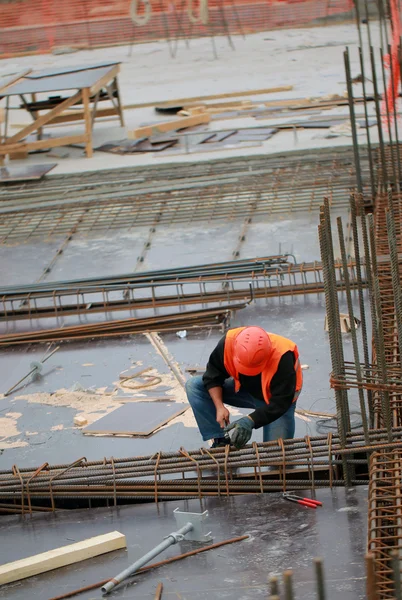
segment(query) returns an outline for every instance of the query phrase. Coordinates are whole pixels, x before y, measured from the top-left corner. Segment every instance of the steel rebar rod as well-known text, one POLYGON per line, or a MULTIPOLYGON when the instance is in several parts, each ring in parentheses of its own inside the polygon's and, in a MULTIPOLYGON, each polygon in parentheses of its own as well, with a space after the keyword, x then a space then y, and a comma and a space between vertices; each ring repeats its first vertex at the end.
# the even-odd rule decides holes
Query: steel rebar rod
MULTIPOLYGON (((344 235, 341 216, 337 218, 339 243, 340 245, 341 255, 344 268, 345 287, 350 323, 353 351, 357 378, 358 383, 362 381, 362 374, 360 364, 359 352, 357 339, 354 312, 349 277, 344 239, 344 235)), ((369 443, 368 428, 367 415, 363 390, 360 386, 358 389, 359 400, 362 422, 366 445, 369 443)))

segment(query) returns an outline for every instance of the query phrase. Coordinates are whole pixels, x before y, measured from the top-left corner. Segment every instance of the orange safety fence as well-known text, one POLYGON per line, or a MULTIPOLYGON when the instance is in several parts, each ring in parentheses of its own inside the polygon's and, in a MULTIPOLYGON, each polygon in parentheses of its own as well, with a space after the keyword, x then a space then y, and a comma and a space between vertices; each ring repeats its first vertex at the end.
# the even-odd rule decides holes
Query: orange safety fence
POLYGON ((58 48, 89 48, 123 43, 130 44, 165 39, 260 32, 282 27, 294 27, 341 14, 350 14, 354 0, 59 0, 0 0, 0 57, 4 58, 23 54, 46 53, 58 48))

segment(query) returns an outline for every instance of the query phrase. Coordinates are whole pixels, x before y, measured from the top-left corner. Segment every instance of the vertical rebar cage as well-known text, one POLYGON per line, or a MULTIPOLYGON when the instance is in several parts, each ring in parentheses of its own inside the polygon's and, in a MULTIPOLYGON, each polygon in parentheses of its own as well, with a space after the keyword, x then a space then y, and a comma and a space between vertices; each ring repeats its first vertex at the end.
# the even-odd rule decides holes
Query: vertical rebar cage
POLYGON ((402 466, 402 449, 396 449, 390 452, 374 452, 370 459, 370 473, 368 519, 368 551, 374 556, 376 597, 379 600, 396 598, 396 583, 401 575, 402 535, 402 492, 401 488, 402 466))

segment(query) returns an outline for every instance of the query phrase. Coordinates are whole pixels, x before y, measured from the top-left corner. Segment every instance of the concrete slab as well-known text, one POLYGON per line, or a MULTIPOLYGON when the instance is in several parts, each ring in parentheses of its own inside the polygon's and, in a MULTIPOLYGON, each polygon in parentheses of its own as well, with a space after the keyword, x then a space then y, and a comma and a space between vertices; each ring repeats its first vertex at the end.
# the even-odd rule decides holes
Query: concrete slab
MULTIPOLYGON (((106 50, 110 61, 121 62, 120 86, 124 105, 152 102, 159 103, 184 97, 248 90, 287 85, 293 85, 292 91, 247 98, 252 100, 267 101, 285 98, 303 98, 331 94, 343 94, 346 88, 342 53, 345 47, 349 47, 353 75, 360 73, 359 57, 357 52, 358 38, 355 23, 346 23, 320 27, 284 30, 249 35, 244 39, 235 35, 235 52, 228 48, 226 37, 216 38, 219 60, 214 60, 211 55, 209 39, 192 40, 188 50, 179 51, 175 59, 171 59, 165 41, 134 46, 131 55, 127 46, 116 47, 106 50), (247 73, 246 84, 238 73, 247 73)), ((69 157, 59 161, 54 173, 82 172, 86 170, 174 162, 190 162, 194 160, 194 154, 163 157, 163 153, 128 156, 118 156, 95 152, 93 159, 82 160, 83 149, 69 148, 69 157)), ((291 131, 281 132, 258 148, 236 149, 200 154, 198 159, 203 161, 215 158, 265 153, 270 154, 283 150, 338 146, 351 143, 351 138, 342 136, 334 139, 325 139, 324 133, 305 130, 294 135, 291 131)), ((78 52, 73 55, 23 57, 0 61, 0 75, 27 68, 62 68, 73 63, 79 66, 103 60, 105 49, 78 52)), ((94 146, 124 137, 124 132, 115 120, 95 123, 94 146)), ((145 123, 160 121, 161 117, 150 108, 125 110, 126 127, 133 129, 145 123)), ((272 125, 277 119, 257 120, 248 118, 211 122, 210 129, 249 125, 253 126, 272 125)), ((29 116, 16 109, 12 114, 10 131, 17 132, 13 125, 29 123, 29 116)), ((56 128, 57 134, 82 132, 83 124, 73 125, 56 128)), ((373 21, 370 25, 373 47, 379 47, 379 24, 373 21)), ((29 156, 28 164, 55 160, 41 154, 29 156)), ((356 84, 353 89, 356 95, 361 94, 361 84, 356 84)), ((371 133, 373 142, 377 140, 377 133, 373 127, 371 133)), ((348 115, 346 108, 333 113, 348 115)), ((368 43, 365 29, 362 25, 364 42, 368 43)), ((333 111, 322 111, 325 119, 333 111)), ((365 142, 365 133, 361 133, 360 138, 365 142)), ((367 63, 368 51, 364 56, 367 63)))
MULTIPOLYGON (((209 517, 206 524, 211 531, 215 542, 247 534, 248 540, 207 552, 166 566, 134 578, 111 594, 113 598, 146 600, 152 597, 159 581, 164 583, 164 597, 201 600, 205 598, 245 600, 269 597, 268 578, 273 575, 281 576, 285 569, 292 568, 296 597, 314 598, 316 593, 312 561, 317 556, 323 557, 328 599, 356 600, 365 598, 364 552, 366 547, 367 488, 318 490, 317 497, 324 506, 315 510, 304 508, 284 500, 280 494, 225 498, 215 498, 120 507, 116 509, 100 509, 58 512, 54 514, 36 514, 24 521, 15 516, 3 517, 0 523, 1 544, 0 562, 10 561, 114 530, 124 533, 127 539, 127 551, 118 551, 9 585, 0 589, 0 597, 9 600, 43 600, 116 575, 176 529, 173 513, 174 508, 190 512, 209 511, 209 517)), ((187 541, 167 550, 159 559, 168 558, 196 548, 197 544, 187 541)), ((100 591, 94 589, 79 596, 87 600, 99 597, 100 591)))

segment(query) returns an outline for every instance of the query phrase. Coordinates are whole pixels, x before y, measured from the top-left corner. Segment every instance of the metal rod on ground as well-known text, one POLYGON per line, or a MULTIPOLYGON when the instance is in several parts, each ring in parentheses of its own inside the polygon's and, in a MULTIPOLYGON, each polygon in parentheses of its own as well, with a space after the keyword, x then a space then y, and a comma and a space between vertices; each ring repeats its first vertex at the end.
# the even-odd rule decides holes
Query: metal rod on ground
POLYGON ((163 583, 159 583, 157 587, 156 594, 155 592, 154 600, 161 600, 162 596, 163 588, 163 583))
MULTIPOLYGON (((341 216, 337 220, 339 241, 344 271, 346 295, 348 308, 350 324, 353 350, 356 372, 358 382, 362 382, 362 376, 357 337, 354 313, 350 285, 349 274, 347 266, 346 250, 344 240, 344 235, 341 216)), ((370 444, 369 439, 367 418, 364 394, 363 390, 360 386, 358 389, 359 401, 361 413, 362 423, 366 445, 370 444)))
POLYGON ((284 589, 284 596, 285 600, 294 600, 292 577, 293 574, 291 570, 287 570, 283 573, 284 589))
MULTIPOLYGON (((39 370, 38 367, 39 366, 35 366, 29 371, 30 372, 20 379, 17 383, 4 393, 4 396, 7 396, 14 390, 24 381, 30 376, 32 375, 39 370)), ((58 351, 60 347, 58 346, 48 355, 45 354, 44 358, 40 361, 39 360, 39 364, 43 364, 45 362, 58 351)))
POLYGON ((349 50, 347 47, 344 53, 344 62, 346 78, 348 97, 349 109, 353 144, 355 168, 356 173, 357 187, 359 193, 363 192, 362 180, 360 162, 359 149, 356 125, 356 121, 354 107, 353 89, 352 86, 349 54, 349 50))
MULTIPOLYGON (((387 371, 385 353, 382 311, 381 294, 378 276, 377 257, 375 235, 373 214, 368 215, 370 245, 371 247, 371 256, 372 260, 374 297, 376 321, 377 325, 375 328, 377 337, 376 342, 376 352, 381 374, 383 384, 387 384, 387 371)), ((381 391, 383 417, 388 436, 388 440, 392 442, 392 417, 391 413, 389 391, 381 391)))
POLYGON ((279 596, 279 589, 278 578, 274 576, 271 576, 269 580, 270 586, 270 592, 271 596, 279 596))
POLYGON ((163 541, 154 548, 139 559, 129 567, 121 572, 104 585, 103 585, 101 589, 104 594, 108 594, 110 592, 118 585, 132 575, 152 559, 171 546, 183 540, 185 535, 193 530, 194 528, 193 524, 189 522, 177 531, 172 533, 163 541))
POLYGON ((316 572, 317 592, 317 600, 326 600, 325 584, 323 566, 323 562, 321 558, 315 558, 314 563, 316 572))
MULTIPOLYGON (((242 536, 226 540, 196 549, 188 552, 144 567, 138 570, 135 575, 146 572, 155 568, 167 565, 191 556, 234 543, 245 540, 250 536, 247 535, 242 536)), ((96 583, 64 594, 50 599, 51 600, 63 600, 94 589, 98 589, 110 581, 110 579, 106 579, 96 583)))

